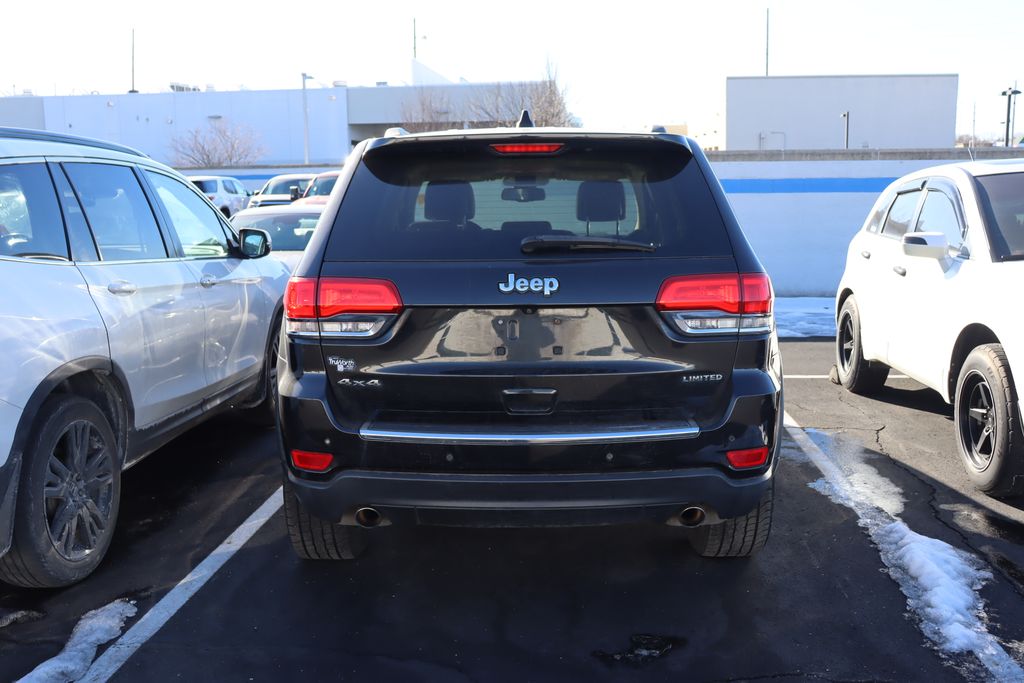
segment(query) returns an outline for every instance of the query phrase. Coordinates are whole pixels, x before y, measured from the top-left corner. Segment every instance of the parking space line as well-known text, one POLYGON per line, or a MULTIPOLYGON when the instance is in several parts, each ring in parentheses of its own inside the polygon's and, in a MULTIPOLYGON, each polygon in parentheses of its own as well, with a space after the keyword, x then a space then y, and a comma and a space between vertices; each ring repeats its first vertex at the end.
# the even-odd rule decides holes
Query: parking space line
MULTIPOLYGON (((783 376, 785 380, 794 379, 829 379, 829 375, 825 374, 820 375, 812 374, 800 374, 790 375, 788 374, 783 376)), ((887 379, 909 379, 909 376, 898 374, 890 374, 887 379)))
POLYGON ((80 682, 99 683, 109 680, 138 649, 167 623, 170 618, 185 605, 231 557, 249 541, 252 537, 281 507, 283 502, 282 489, 278 488, 271 496, 194 569, 103 653, 92 665, 80 682))

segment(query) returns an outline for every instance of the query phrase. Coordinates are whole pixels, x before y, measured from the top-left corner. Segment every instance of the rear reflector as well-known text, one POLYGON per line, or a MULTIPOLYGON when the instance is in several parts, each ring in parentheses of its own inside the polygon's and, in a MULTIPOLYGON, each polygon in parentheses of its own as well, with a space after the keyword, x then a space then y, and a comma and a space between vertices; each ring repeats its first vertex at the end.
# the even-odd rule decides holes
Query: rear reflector
POLYGON ((299 450, 291 450, 291 460, 294 467, 305 470, 317 472, 322 472, 328 469, 331 465, 333 461, 333 455, 329 453, 314 452, 299 450))
POLYGON ((563 148, 564 143, 517 143, 513 144, 491 144, 492 149, 501 154, 551 154, 557 152, 563 148))
POLYGON ((767 461, 768 457, 768 447, 764 446, 758 448, 728 451, 726 455, 729 462, 732 467, 738 469, 752 468, 764 465, 767 461))

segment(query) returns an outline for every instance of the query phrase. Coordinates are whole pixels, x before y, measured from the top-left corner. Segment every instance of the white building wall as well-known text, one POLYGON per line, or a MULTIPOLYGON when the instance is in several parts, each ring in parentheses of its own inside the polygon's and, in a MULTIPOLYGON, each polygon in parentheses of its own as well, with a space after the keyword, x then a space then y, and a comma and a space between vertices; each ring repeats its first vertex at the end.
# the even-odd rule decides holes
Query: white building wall
POLYGON ((896 178, 920 169, 948 162, 941 160, 811 161, 711 162, 716 174, 720 179, 740 226, 772 279, 777 296, 833 296, 845 266, 847 248, 852 237, 861 227, 880 192, 896 178))
MULTIPOLYGON (((43 102, 46 129, 114 141, 140 149, 159 161, 173 164, 176 160, 171 148, 171 140, 197 128, 205 128, 215 121, 249 129, 264 153, 257 161, 266 164, 279 164, 303 162, 303 114, 301 89, 271 91, 193 92, 121 95, 87 95, 38 98, 43 102)), ((310 163, 339 164, 349 150, 346 88, 308 89, 310 163)))
POLYGON ((844 112, 850 112, 849 148, 899 149, 952 147, 955 139, 956 107, 958 80, 957 75, 897 75, 890 76, 732 77, 727 79, 726 149, 730 150, 785 149, 842 149, 844 145, 844 112))

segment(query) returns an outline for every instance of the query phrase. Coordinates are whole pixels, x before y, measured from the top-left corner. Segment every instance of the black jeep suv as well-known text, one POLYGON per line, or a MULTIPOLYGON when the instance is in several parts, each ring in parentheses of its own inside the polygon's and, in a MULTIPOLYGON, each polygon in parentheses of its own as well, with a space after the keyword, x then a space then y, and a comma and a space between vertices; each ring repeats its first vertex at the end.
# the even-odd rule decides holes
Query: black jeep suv
POLYGON ((740 229, 706 158, 692 139, 666 134, 600 134, 578 130, 513 128, 409 135, 401 131, 359 143, 346 163, 321 221, 288 287, 278 370, 286 520, 295 551, 305 559, 350 559, 360 552, 369 528, 382 525, 561 526, 650 521, 687 528, 692 545, 704 556, 747 556, 763 546, 769 534, 782 409, 782 377, 770 282, 740 229))

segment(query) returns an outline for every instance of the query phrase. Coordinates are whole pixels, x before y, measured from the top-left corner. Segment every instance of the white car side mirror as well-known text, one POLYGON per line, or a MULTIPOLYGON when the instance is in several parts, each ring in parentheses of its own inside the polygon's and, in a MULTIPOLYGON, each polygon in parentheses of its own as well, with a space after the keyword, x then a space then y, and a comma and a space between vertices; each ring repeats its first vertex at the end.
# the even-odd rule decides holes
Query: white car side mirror
POLYGON ((914 232, 903 234, 902 245, 904 255, 937 259, 942 259, 948 257, 949 246, 945 234, 940 232, 914 232))

